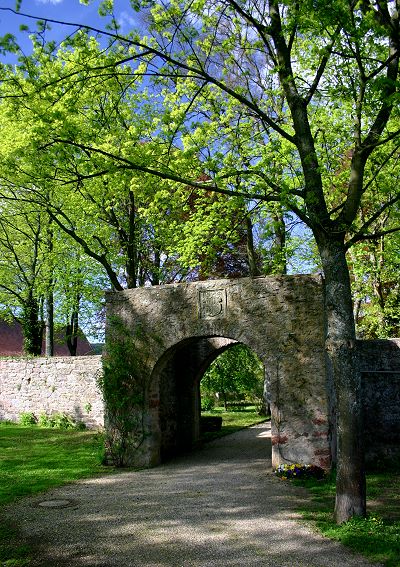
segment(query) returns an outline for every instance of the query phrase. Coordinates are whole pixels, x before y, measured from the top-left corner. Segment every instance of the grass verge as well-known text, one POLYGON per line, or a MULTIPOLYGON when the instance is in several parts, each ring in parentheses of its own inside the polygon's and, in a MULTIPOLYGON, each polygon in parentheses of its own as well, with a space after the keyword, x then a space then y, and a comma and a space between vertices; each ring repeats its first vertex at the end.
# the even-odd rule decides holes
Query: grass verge
MULTIPOLYGON (((110 472, 110 468, 101 465, 103 450, 103 435, 90 431, 61 430, 0 423, 0 505, 11 503, 21 497, 35 494, 72 481, 106 472, 110 472)), ((0 567, 24 567, 29 564, 30 549, 24 544, 20 544, 16 528, 0 518, 0 567)))
POLYGON ((366 518, 355 518, 339 526, 334 523, 333 514, 335 495, 335 479, 334 475, 323 481, 312 480, 296 481, 290 481, 305 487, 312 494, 312 499, 306 509, 300 510, 307 521, 311 521, 323 535, 340 542, 354 551, 363 555, 369 559, 383 564, 387 567, 400 567, 400 474, 394 470, 382 472, 368 472, 367 477, 367 509, 368 513, 366 518))

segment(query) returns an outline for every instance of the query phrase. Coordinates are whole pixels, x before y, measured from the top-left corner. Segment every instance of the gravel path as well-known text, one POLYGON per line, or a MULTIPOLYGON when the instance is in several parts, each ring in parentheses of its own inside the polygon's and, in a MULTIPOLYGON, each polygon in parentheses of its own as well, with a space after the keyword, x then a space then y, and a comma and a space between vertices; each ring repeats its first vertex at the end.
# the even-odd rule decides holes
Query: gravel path
POLYGON ((114 475, 82 481, 19 502, 8 510, 25 535, 40 543, 38 566, 221 567, 301 567, 338 566, 342 567, 369 566, 368 562, 343 547, 316 534, 301 522, 295 510, 306 493, 271 475, 269 424, 261 424, 208 444, 200 450, 153 469, 114 475), (71 501, 66 508, 45 508, 39 504, 53 499, 71 501))

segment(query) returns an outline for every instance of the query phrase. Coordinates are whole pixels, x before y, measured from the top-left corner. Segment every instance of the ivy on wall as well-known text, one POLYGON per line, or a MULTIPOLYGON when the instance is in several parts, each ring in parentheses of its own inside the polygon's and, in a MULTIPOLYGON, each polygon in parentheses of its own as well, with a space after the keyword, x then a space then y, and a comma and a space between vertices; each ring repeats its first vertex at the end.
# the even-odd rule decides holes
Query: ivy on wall
POLYGON ((131 456, 140 448, 145 438, 144 418, 146 403, 146 374, 139 358, 138 351, 135 341, 136 337, 129 332, 123 322, 118 316, 110 317, 108 335, 105 352, 103 356, 103 373, 100 384, 105 402, 106 413, 105 417, 106 427, 106 439, 105 443, 106 463, 120 467, 130 465, 131 456))
POLYGON ((155 346, 161 347, 162 341, 158 336, 144 331, 143 327, 136 322, 134 329, 126 325, 121 317, 114 315, 108 318, 107 340, 105 351, 103 355, 103 374, 100 381, 100 385, 105 403, 105 424, 106 428, 105 447, 105 463, 119 467, 130 466, 137 461, 137 453, 141 448, 146 438, 150 434, 146 420, 148 413, 148 402, 151 372, 155 346))

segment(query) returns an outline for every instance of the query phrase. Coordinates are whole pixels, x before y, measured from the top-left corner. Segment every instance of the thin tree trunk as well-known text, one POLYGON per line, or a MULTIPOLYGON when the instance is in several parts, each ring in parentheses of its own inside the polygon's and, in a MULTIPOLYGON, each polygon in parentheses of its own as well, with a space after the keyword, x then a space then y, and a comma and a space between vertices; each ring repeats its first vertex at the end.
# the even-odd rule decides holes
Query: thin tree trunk
POLYGON ((286 249, 285 251, 286 243, 286 227, 283 213, 280 209, 279 213, 273 214, 272 217, 273 221, 274 239, 273 251, 274 251, 273 263, 275 266, 274 273, 281 275, 285 275, 287 272, 286 249))
POLYGON ((152 285, 159 285, 160 283, 160 276, 161 258, 160 251, 155 244, 154 251, 154 258, 153 267, 151 275, 151 279, 152 285))
POLYGON ((359 321, 361 308, 362 303, 362 299, 360 298, 356 298, 354 304, 354 308, 353 308, 355 324, 357 325, 359 321))
POLYGON ((137 284, 137 257, 138 259, 136 240, 136 221, 135 200, 133 191, 129 191, 129 201, 128 214, 129 218, 128 239, 126 246, 127 259, 126 263, 127 277, 127 285, 128 289, 136 288, 137 284))
POLYGON ((258 267, 257 258, 254 247, 253 228, 252 222, 249 213, 246 216, 246 242, 247 256, 250 276, 256 277, 260 275, 260 271, 258 267))
POLYGON ((23 335, 23 350, 26 355, 40 356, 42 347, 42 325, 39 319, 39 305, 37 300, 33 296, 32 292, 30 291, 27 299, 23 307, 22 325, 23 335))
POLYGON ((54 354, 54 306, 53 283, 53 240, 52 219, 49 217, 47 229, 47 248, 49 263, 49 274, 47 280, 47 289, 45 301, 45 355, 51 358, 54 354))
POLYGON ((79 331, 79 309, 81 296, 77 292, 74 302, 73 310, 71 314, 70 320, 66 328, 66 333, 67 345, 71 356, 76 356, 79 331))
POLYGON ((79 319, 78 310, 74 310, 71 316, 69 324, 68 323, 66 331, 67 337, 67 345, 71 356, 76 356, 77 348, 78 335, 79 323, 79 319))
POLYGON ((335 516, 336 522, 341 523, 354 516, 365 516, 366 506, 365 475, 362 430, 361 378, 356 347, 356 339, 349 272, 346 260, 343 241, 325 238, 317 239, 325 277, 325 289, 327 324, 326 348, 331 360, 334 374, 337 409, 337 449, 338 453, 335 516))
POLYGON ((47 294, 45 306, 45 355, 51 358, 54 354, 54 304, 53 293, 50 289, 47 294))

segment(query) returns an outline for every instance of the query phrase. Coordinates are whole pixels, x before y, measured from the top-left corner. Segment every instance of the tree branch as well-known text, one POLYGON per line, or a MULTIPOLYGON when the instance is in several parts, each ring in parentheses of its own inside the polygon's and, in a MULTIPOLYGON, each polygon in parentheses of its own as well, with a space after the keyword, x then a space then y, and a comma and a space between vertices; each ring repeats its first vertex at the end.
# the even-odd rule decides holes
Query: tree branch
POLYGON ((400 231, 400 226, 394 228, 383 231, 371 234, 362 234, 357 236, 357 238, 353 237, 351 240, 346 243, 345 247, 346 251, 353 245, 358 242, 368 240, 374 240, 386 235, 394 233, 400 231))
MULTIPOLYGON (((194 76, 204 80, 208 83, 212 84, 251 110, 268 124, 268 126, 278 133, 284 138, 295 145, 295 138, 282 128, 273 120, 256 104, 251 100, 208 73, 205 69, 193 67, 183 61, 181 61, 160 50, 135 40, 121 36, 119 34, 103 31, 91 26, 77 24, 69 22, 65 22, 57 20, 40 18, 17 12, 9 8, 0 8, 0 10, 7 10, 19 15, 31 18, 36 20, 40 19, 49 22, 69 26, 73 26, 107 36, 126 44, 136 47, 143 51, 140 53, 123 59, 119 62, 113 63, 113 67, 144 57, 151 54, 170 64, 194 75, 194 76)), ((154 75, 163 76, 163 72, 157 71, 154 75)))
POLYGON ((335 44, 336 38, 340 31, 342 27, 340 23, 335 30, 332 41, 331 41, 330 45, 326 48, 324 56, 322 58, 313 82, 305 98, 307 106, 311 101, 314 94, 318 87, 320 81, 325 71, 328 62, 332 53, 333 48, 335 44))
MULTIPOLYGON (((365 235, 365 232, 384 212, 394 204, 400 201, 400 194, 398 194, 388 201, 375 213, 366 221, 358 231, 351 239, 347 241, 345 246, 347 251, 355 242, 360 240, 371 239, 371 235, 365 235)), ((397 230, 390 229, 389 232, 393 232, 397 230)))

